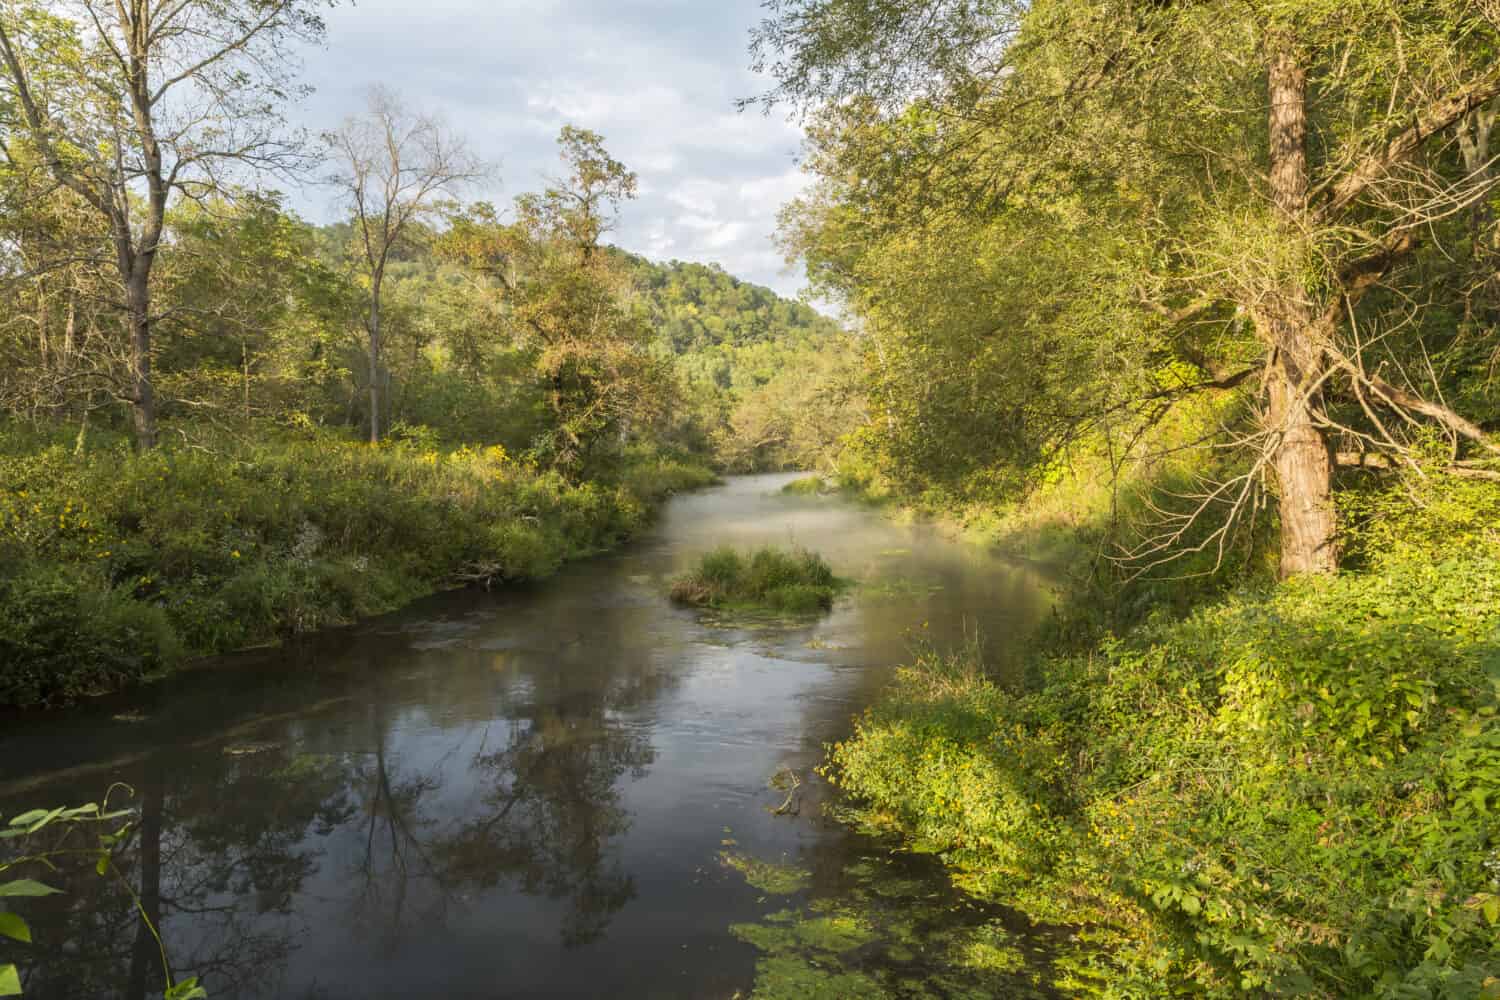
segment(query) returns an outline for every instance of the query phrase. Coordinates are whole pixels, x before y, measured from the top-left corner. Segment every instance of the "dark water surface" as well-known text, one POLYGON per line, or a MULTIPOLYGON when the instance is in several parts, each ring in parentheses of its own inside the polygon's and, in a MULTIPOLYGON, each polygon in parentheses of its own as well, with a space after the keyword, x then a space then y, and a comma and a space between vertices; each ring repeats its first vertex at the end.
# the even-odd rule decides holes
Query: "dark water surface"
MULTIPOLYGON (((811 770, 909 655, 914 632, 949 646, 978 629, 1001 661, 1046 610, 1045 590, 1032 571, 837 499, 781 496, 782 476, 746 478, 671 502, 654 531, 621 553, 568 567, 558 578, 520 591, 445 594, 393 616, 273 652, 244 654, 151 688, 58 715, 9 721, 0 737, 0 813, 97 800, 113 781, 132 785, 143 818, 121 867, 159 920, 176 974, 201 976, 213 997, 729 997, 751 991, 758 951, 730 930, 788 905, 720 860, 725 852, 806 870, 810 891, 835 891, 841 873, 867 863, 869 844, 821 815, 822 782, 811 770), (802 624, 712 621, 666 601, 668 580, 719 543, 807 545, 860 585, 827 616, 802 624), (767 782, 785 768, 806 781, 797 815, 772 814, 787 796, 767 782)), ((38 946, 2 953, 24 963, 28 997, 146 996, 161 989, 154 943, 141 934, 126 887, 62 872, 66 895, 26 905, 38 946)))

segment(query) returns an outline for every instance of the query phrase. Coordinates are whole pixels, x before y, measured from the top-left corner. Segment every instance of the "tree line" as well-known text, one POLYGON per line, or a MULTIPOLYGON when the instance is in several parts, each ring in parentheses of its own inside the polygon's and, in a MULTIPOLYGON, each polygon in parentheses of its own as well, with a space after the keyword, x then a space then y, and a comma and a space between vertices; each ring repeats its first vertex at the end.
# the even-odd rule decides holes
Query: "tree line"
POLYGON ((349 426, 376 443, 389 435, 501 445, 573 472, 607 460, 631 440, 662 442, 743 469, 814 463, 838 434, 804 430, 824 382, 783 383, 804 357, 848 359, 837 326, 808 308, 700 265, 653 265, 607 245, 622 206, 636 195, 637 179, 594 132, 566 125, 559 134, 560 177, 504 206, 463 200, 497 177, 463 135, 386 87, 371 87, 364 107, 321 136, 286 127, 286 103, 299 95, 296 54, 325 37, 322 0, 133 2, 12 0, 0 12, 3 161, 0 165, 0 236, 8 250, 1 290, 9 317, 0 336, 0 411, 34 422, 129 427, 140 450, 157 445, 165 418, 173 430, 261 421, 349 426), (321 182, 345 210, 342 222, 317 228, 297 217, 270 184, 293 179, 321 182), (737 446, 736 421, 757 430, 753 445, 737 446))

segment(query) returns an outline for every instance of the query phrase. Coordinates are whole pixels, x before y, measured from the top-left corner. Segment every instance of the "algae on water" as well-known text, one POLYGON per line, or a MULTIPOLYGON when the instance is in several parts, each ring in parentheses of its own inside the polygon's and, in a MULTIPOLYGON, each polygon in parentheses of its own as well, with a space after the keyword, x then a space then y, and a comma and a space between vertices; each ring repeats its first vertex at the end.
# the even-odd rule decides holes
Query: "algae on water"
MULTIPOLYGON (((875 856, 845 865, 831 894, 769 914, 758 922, 733 924, 731 934, 759 950, 752 997, 761 1000, 804 1000, 808 998, 908 998, 912 1000, 1004 997, 1030 1000, 1065 995, 1068 981, 1051 956, 1041 952, 1030 935, 1021 936, 1006 926, 1007 916, 995 908, 979 905, 912 869, 916 859, 875 856)), ((778 867, 739 856, 734 867, 756 871, 778 867)))
POLYGON ((740 873, 749 885, 769 895, 790 895, 804 890, 810 886, 812 873, 791 863, 776 863, 753 858, 744 854, 726 851, 720 854, 722 863, 740 873))

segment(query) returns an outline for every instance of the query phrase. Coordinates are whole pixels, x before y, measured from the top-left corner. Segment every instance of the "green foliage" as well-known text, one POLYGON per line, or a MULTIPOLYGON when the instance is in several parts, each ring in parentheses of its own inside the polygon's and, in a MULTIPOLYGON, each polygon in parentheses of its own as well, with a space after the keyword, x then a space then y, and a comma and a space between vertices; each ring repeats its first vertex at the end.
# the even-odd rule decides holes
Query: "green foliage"
POLYGON ((820 476, 808 476, 793 481, 783 486, 782 492, 789 495, 800 496, 819 496, 831 491, 827 481, 820 476))
POLYGON ((811 883, 812 873, 791 863, 766 861, 737 852, 721 851, 720 860, 725 866, 740 873, 749 885, 769 895, 791 895, 805 890, 811 883))
POLYGON ((1103 476, 1127 478, 1139 462, 1176 455, 1147 441, 1162 421, 1197 398, 1228 401, 1187 447, 1218 453, 1214 477, 1192 481, 1164 514, 1154 557, 1202 554, 1203 532, 1174 533, 1206 498, 1203 516, 1264 525, 1262 500, 1299 526, 1287 542, 1319 535, 1312 552, 1288 552, 1287 571, 1331 569, 1336 561, 1324 499, 1331 478, 1322 463, 1291 476, 1285 423, 1299 406, 1270 407, 1281 383, 1304 387, 1308 416, 1330 452, 1372 449, 1398 467, 1441 437, 1445 461, 1493 471, 1493 335, 1500 317, 1492 128, 1500 83, 1493 70, 1500 22, 1475 3, 1272 3, 1251 8, 1218 0, 1126 5, 1100 0, 932 4, 908 0, 773 0, 754 45, 776 88, 764 99, 798 104, 808 121, 808 167, 819 181, 782 214, 785 246, 806 261, 814 289, 842 303, 860 323, 861 387, 872 418, 853 438, 848 471, 901 497, 947 507, 1011 505, 1044 484, 1077 447, 1108 446, 1103 476), (1294 67, 1285 112, 1307 131, 1306 156, 1283 160, 1264 112, 1279 57, 1294 67), (1404 237, 1416 218, 1428 231, 1420 243, 1404 237), (1382 388, 1378 369, 1402 386, 1382 388))
POLYGON ((1116 997, 1186 995, 1469 997, 1500 995, 1500 923, 1500 563, 1493 545, 1439 563, 1417 556, 1389 560, 1377 571, 1245 594, 1179 621, 1157 620, 1081 654, 1054 654, 1039 663, 1026 690, 1001 689, 970 659, 926 655, 832 756, 836 782, 866 802, 869 816, 943 852, 973 892, 1020 906, 1037 918, 1090 928, 1069 967, 1075 993, 1116 997))
POLYGON ((323 432, 300 436, 268 433, 252 444, 225 437, 138 454, 119 444, 78 454, 11 428, 0 430, 0 688, 0 704, 49 704, 122 686, 177 664, 187 655, 204 655, 391 610, 414 598, 444 586, 532 579, 552 573, 562 562, 613 546, 642 527, 656 498, 712 480, 704 469, 659 453, 641 450, 619 466, 612 480, 575 484, 516 462, 503 448, 438 450, 400 441, 372 449, 323 432))
POLYGON ((1020 1000, 1050 995, 1042 934, 1033 931, 1024 938, 1015 932, 1015 923, 958 895, 930 877, 912 877, 903 871, 912 859, 883 857, 856 861, 824 875, 806 903, 769 914, 757 922, 732 925, 731 933, 760 951, 752 996, 766 1000, 801 1000, 806 997, 849 998, 965 998, 1005 997, 1020 1000))
POLYGON ((712 451, 719 464, 739 473, 829 465, 861 417, 860 392, 853 384, 856 349, 837 324, 806 305, 781 298, 772 290, 735 279, 718 267, 674 261, 663 265, 626 255, 633 282, 656 333, 656 350, 676 357, 687 420, 676 433, 686 441, 696 436, 697 447, 712 451))
MULTIPOLYGON (((21 846, 18 852, 0 855, 0 877, 13 870, 55 869, 61 860, 91 862, 99 878, 115 875, 115 852, 128 843, 135 815, 131 810, 111 808, 108 794, 104 801, 71 808, 36 809, 11 817, 0 831, 0 842, 15 842, 21 846), (34 846, 40 838, 51 838, 50 844, 34 846), (81 844, 76 834, 83 834, 81 844)), ((8 901, 40 898, 58 894, 62 891, 30 878, 0 880, 0 906, 8 906, 8 901)), ((201 1000, 208 996, 196 977, 174 982, 162 951, 162 963, 167 975, 165 1000, 201 1000)), ((0 909, 0 937, 28 945, 35 945, 29 925, 21 916, 7 909, 0 909)), ((0 963, 0 997, 20 996, 23 992, 18 969, 14 964, 0 963)), ((136 907, 159 946, 161 940, 138 898, 134 899, 136 907)))
POLYGON ((674 601, 698 607, 721 609, 741 609, 760 608, 782 613, 803 614, 831 608, 835 597, 848 583, 836 577, 826 562, 816 554, 803 549, 786 552, 772 548, 763 548, 745 555, 732 548, 723 547, 704 554, 697 568, 674 581, 671 594, 674 601))

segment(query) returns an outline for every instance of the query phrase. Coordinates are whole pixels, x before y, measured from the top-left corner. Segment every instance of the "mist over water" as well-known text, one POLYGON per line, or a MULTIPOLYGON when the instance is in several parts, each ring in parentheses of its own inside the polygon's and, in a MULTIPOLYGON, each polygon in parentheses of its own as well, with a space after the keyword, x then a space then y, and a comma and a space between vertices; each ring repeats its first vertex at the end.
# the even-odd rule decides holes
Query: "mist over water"
MULTIPOLYGON (((978 632, 993 664, 1005 665, 1048 606, 1035 572, 833 497, 788 497, 778 491, 792 476, 760 476, 675 500, 641 541, 530 588, 440 595, 397 615, 278 650, 244 654, 137 692, 36 721, 10 721, 0 739, 0 812, 97 800, 113 781, 131 785, 144 816, 121 866, 146 905, 156 908, 176 975, 202 975, 213 997, 597 996, 728 997, 751 986, 757 951, 728 930, 783 906, 720 861, 725 851, 809 870, 815 886, 869 846, 821 814, 827 788, 814 771, 826 743, 842 738, 919 640, 947 648, 978 632), (669 580, 719 544, 808 546, 858 584, 828 615, 804 622, 721 620, 669 604, 669 580), (787 796, 767 783, 786 768, 805 781, 796 815, 772 814, 787 796)), ((28 908, 38 947, 20 951, 30 998, 147 995, 160 987, 126 887, 64 873, 66 893, 28 908)))

